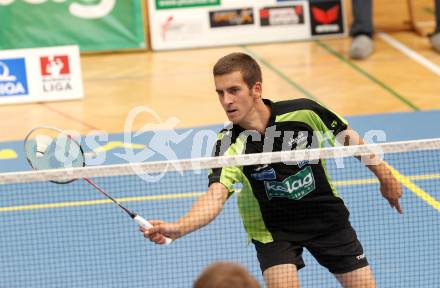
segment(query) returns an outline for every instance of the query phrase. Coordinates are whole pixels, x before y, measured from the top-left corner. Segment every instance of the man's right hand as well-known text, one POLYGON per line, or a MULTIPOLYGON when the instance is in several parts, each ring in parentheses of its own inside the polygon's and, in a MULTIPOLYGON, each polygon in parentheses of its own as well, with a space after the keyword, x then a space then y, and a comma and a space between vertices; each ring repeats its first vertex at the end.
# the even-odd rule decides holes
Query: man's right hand
POLYGON ((179 223, 174 223, 166 222, 158 220, 149 220, 149 221, 153 227, 149 228, 140 227, 140 231, 145 235, 143 236, 156 244, 165 244, 166 240, 166 237, 170 238, 174 240, 182 236, 182 235, 179 223))
POLYGON ((174 240, 181 237, 206 225, 212 221, 221 211, 228 196, 228 191, 224 185, 218 182, 217 182, 210 185, 208 192, 199 197, 190 210, 187 215, 184 216, 175 222, 166 222, 158 220, 151 220, 149 221, 153 228, 145 228, 141 227, 140 230, 144 235, 144 237, 157 244, 166 244, 166 237, 170 238, 174 240))

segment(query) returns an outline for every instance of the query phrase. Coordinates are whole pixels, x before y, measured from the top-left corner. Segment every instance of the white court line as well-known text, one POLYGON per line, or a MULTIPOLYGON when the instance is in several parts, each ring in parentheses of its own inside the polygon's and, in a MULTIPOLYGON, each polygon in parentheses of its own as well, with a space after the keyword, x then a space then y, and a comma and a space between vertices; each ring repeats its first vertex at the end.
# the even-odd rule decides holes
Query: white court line
POLYGON ((424 66, 431 71, 439 76, 440 76, 440 67, 414 51, 392 37, 386 33, 380 32, 382 33, 378 33, 378 36, 383 40, 406 55, 411 58, 415 61, 424 66))

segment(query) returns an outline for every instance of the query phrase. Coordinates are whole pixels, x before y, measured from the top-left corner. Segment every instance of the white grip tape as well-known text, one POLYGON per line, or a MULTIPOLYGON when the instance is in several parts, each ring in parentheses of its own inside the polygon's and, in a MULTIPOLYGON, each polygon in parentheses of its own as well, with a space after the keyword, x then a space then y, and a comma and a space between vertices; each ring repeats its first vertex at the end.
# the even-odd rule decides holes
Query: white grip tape
MULTIPOLYGON (((145 228, 151 228, 153 227, 150 222, 149 222, 141 216, 137 215, 133 220, 138 224, 141 226, 145 228)), ((165 236, 166 240, 165 245, 169 245, 172 241, 173 240, 165 236)))

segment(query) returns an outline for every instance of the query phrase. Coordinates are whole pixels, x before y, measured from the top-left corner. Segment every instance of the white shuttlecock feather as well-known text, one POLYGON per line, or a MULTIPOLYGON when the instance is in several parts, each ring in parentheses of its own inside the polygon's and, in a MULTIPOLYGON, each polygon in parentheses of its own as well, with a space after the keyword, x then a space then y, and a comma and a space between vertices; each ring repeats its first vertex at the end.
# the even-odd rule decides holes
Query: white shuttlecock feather
POLYGON ((36 140, 36 156, 38 157, 42 157, 46 151, 46 150, 53 140, 54 139, 50 137, 45 135, 38 135, 35 140, 36 140))

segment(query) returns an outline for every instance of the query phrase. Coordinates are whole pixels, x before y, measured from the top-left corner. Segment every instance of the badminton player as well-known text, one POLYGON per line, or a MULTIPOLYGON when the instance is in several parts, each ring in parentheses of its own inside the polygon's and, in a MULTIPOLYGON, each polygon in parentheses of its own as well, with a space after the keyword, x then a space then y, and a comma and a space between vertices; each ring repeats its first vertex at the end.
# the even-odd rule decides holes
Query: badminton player
MULTIPOLYGON (((284 288, 299 287, 297 271, 305 266, 302 256, 303 248, 307 249, 319 263, 333 274, 343 287, 375 287, 375 281, 362 246, 349 220, 349 212, 328 177, 324 162, 311 163, 305 161, 294 164, 277 163, 239 167, 228 167, 213 169, 209 176, 209 190, 198 199, 187 214, 174 223, 151 220, 152 229, 140 228, 145 237, 158 244, 165 244, 165 236, 176 239, 209 224, 221 211, 227 199, 234 191, 234 183, 243 183, 237 200, 244 227, 249 238, 255 246, 258 259, 267 287, 271 288, 280 287, 284 288)), ((253 153, 322 147, 325 140, 333 144, 337 139, 343 145, 363 144, 363 140, 349 127, 344 119, 316 102, 308 99, 297 99, 288 101, 274 102, 262 98, 263 90, 261 70, 254 58, 242 53, 234 53, 225 56, 216 63, 213 70, 215 86, 221 104, 228 118, 232 123, 231 128, 220 131, 214 151, 216 156, 253 153)), ((381 193, 393 208, 402 213, 399 199, 402 194, 402 189, 385 162, 378 159, 374 165, 366 164, 379 180, 381 193)))

